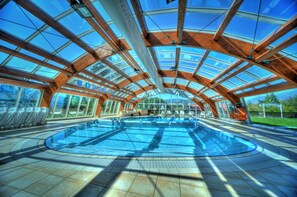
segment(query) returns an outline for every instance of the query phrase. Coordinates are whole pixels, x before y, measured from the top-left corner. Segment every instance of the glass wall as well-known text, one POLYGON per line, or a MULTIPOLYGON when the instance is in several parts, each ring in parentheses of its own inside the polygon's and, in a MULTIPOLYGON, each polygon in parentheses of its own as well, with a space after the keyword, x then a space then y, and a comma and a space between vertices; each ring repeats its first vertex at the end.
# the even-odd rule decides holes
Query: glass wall
POLYGON ((128 111, 132 110, 133 104, 131 103, 126 103, 124 106, 124 111, 128 111))
POLYGON ((50 112, 48 116, 48 119, 70 118, 83 117, 87 117, 94 116, 95 111, 98 101, 98 99, 87 97, 82 96, 72 95, 61 93, 56 93, 53 97, 51 101, 50 108, 50 112))
POLYGON ((117 115, 119 112, 120 102, 115 101, 111 100, 106 100, 103 105, 103 107, 100 115, 103 116, 113 115, 117 115))
POLYGON ((213 118, 214 117, 211 109, 209 104, 204 104, 205 117, 209 118, 213 118))
POLYGON ((149 110, 151 114, 152 113, 157 114, 186 114, 191 113, 193 116, 201 112, 200 108, 197 104, 190 100, 186 98, 180 96, 168 94, 157 94, 150 97, 144 99, 139 103, 137 105, 135 109, 138 110, 149 110))
POLYGON ((226 100, 224 101, 217 102, 215 103, 219 116, 219 118, 230 118, 230 114, 229 110, 230 102, 226 100))
POLYGON ((285 127, 297 129, 297 88, 295 89, 288 90, 253 96, 244 98, 252 123, 280 126, 285 126, 285 127))
POLYGON ((41 90, 23 87, 14 86, 5 84, 0 84, 0 107, 36 107, 40 105, 40 103, 42 92, 41 90))

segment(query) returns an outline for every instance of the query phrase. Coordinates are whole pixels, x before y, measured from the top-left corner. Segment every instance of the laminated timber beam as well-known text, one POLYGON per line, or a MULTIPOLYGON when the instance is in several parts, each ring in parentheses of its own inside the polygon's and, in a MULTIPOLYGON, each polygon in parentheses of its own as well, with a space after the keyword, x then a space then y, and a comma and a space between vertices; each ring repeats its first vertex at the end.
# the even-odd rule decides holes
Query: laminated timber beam
POLYGON ((288 21, 280 27, 277 30, 277 31, 267 37, 256 46, 254 50, 256 51, 260 51, 265 48, 278 39, 290 31, 297 27, 297 15, 296 15, 293 17, 288 21))
MULTIPOLYGON (((213 35, 200 32, 201 33, 191 32, 184 32, 183 37, 187 36, 191 36, 194 38, 187 44, 192 47, 197 47, 212 51, 212 50, 238 58, 242 61, 246 61, 253 64, 261 67, 273 73, 286 80, 297 84, 297 75, 291 70, 297 70, 297 66, 296 61, 290 59, 286 57, 278 60, 274 60, 269 64, 264 64, 255 62, 247 59, 246 57, 250 54, 250 50, 253 44, 239 40, 233 38, 223 37, 217 41, 213 41, 213 35), (281 66, 282 70, 275 70, 281 66), (286 67, 284 64, 285 61, 286 67), (291 69, 287 68, 290 67, 291 69)), ((150 44, 148 45, 150 50, 154 49, 150 47, 159 46, 168 46, 172 45, 165 35, 160 32, 156 32, 152 33, 149 33, 150 37, 150 44)), ((89 54, 87 54, 78 60, 73 63, 74 66, 79 72, 100 60, 93 57, 89 54)), ((55 80, 59 88, 73 76, 67 79, 64 75, 58 76, 55 80)), ((107 51, 102 49, 97 49, 102 51, 96 53, 101 54, 100 58, 104 59, 118 52, 112 53, 111 50, 107 51)), ((176 32, 165 32, 172 37, 176 36, 176 32)), ((254 52, 255 56, 259 56, 258 52, 254 52)), ((126 49, 130 48, 127 44, 126 49)), ((273 55, 277 57, 277 54, 273 55)))
POLYGON ((8 84, 16 86, 27 87, 36 89, 45 90, 47 87, 47 85, 40 84, 28 82, 29 81, 24 81, 20 80, 12 79, 4 77, 1 77, 0 75, 0 79, 1 83, 8 84))
POLYGON ((83 0, 83 2, 91 12, 93 15, 95 20, 100 26, 108 36, 115 45, 120 49, 119 45, 120 43, 120 41, 110 27, 105 21, 104 19, 91 2, 90 0, 83 0))
POLYGON ((280 77, 276 76, 269 76, 269 77, 262 79, 252 83, 249 83, 245 85, 229 90, 228 92, 235 92, 240 90, 244 90, 245 89, 250 88, 263 84, 267 84, 267 83, 281 79, 280 77))
POLYGON ((24 41, 18 38, 1 30, 0 31, 0 38, 5 41, 11 44, 15 45, 19 47, 27 50, 31 52, 46 58, 47 59, 54 61, 67 67, 72 68, 72 64, 66 60, 52 54, 41 48, 24 41))
POLYGON ((142 11, 139 0, 131 0, 131 3, 135 14, 138 22, 141 28, 142 34, 145 39, 149 38, 148 37, 148 35, 147 26, 145 20, 143 16, 142 11))
POLYGON ((53 84, 54 82, 54 80, 50 78, 48 78, 41 76, 35 74, 27 73, 14 69, 9 68, 9 69, 5 67, 0 67, 0 76, 1 74, 2 73, 13 76, 23 78, 34 80, 41 82, 50 83, 48 84, 53 84))
POLYGON ((186 10, 187 0, 179 0, 178 7, 178 13, 177 30, 177 43, 180 44, 182 43, 183 33, 184 26, 185 14, 186 10))
POLYGON ((196 75, 196 74, 199 70, 208 56, 210 52, 209 50, 206 50, 205 53, 204 53, 202 58, 199 62, 194 72, 193 71, 193 76, 196 75))
POLYGON ((90 54, 95 58, 99 58, 99 57, 95 50, 94 50, 88 45, 71 32, 65 27, 58 22, 48 14, 41 9, 29 0, 15 0, 16 4, 17 3, 32 14, 45 23, 54 29, 79 46, 90 54))
POLYGON ((248 92, 241 94, 236 95, 241 98, 242 97, 252 96, 262 94, 278 91, 289 89, 296 88, 296 85, 292 83, 286 83, 282 84, 279 84, 266 87, 254 90, 250 92, 248 92))
MULTIPOLYGON (((290 81, 297 84, 297 75, 288 68, 288 66, 297 71, 297 66, 295 61, 285 57, 282 58, 282 60, 285 60, 287 65, 285 65, 280 61, 274 60, 267 64, 260 62, 255 61, 247 58, 250 54, 250 50, 252 47, 252 43, 245 42, 240 40, 237 40, 233 38, 226 37, 222 37, 218 41, 214 41, 211 34, 207 34, 202 32, 197 33, 191 32, 184 32, 184 36, 192 37, 187 44, 187 46, 197 47, 215 51, 229 55, 240 59, 247 62, 261 67, 283 78, 288 81, 290 81), (283 67, 281 65, 285 66, 280 70, 275 70, 279 67, 283 67)), ((166 32, 167 35, 164 35, 161 31, 156 33, 150 33, 150 46, 167 46, 172 45, 167 38, 167 36, 173 37, 176 36, 176 32, 166 32)), ((261 54, 254 52, 253 56, 257 59, 261 54)), ((265 49, 263 52, 269 51, 265 49)))
POLYGON ((59 68, 58 67, 48 63, 40 60, 38 59, 27 55, 15 50, 12 50, 8 48, 1 45, 0 46, 0 51, 11 55, 28 61, 38 64, 43 66, 57 71, 63 73, 67 75, 71 75, 72 73, 72 72, 59 68))
POLYGON ((213 39, 216 41, 221 37, 224 31, 232 19, 243 2, 243 0, 234 0, 230 8, 225 17, 221 23, 215 34, 213 39))

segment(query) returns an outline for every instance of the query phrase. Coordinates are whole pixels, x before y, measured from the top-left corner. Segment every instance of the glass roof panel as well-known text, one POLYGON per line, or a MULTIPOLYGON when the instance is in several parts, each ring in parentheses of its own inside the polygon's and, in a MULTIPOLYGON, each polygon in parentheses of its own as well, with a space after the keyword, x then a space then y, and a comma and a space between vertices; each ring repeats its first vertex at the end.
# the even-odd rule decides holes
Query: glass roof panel
POLYGON ((183 47, 185 46, 181 47, 181 52, 184 53, 191 53, 196 55, 200 55, 200 56, 204 54, 205 50, 200 48, 190 47, 183 47))
POLYGON ((216 91, 210 89, 206 91, 202 94, 204 94, 208 97, 214 96, 218 94, 216 91))
MULTIPOLYGON (((296 14, 297 10, 297 1, 295 0, 273 0, 275 1, 267 0, 262 0, 262 3, 260 13, 261 15, 271 17, 289 20, 291 18, 296 14)), ((242 5, 240 6, 239 11, 249 12, 257 15, 259 6, 260 1, 251 1, 247 0, 249 1, 243 1, 242 5)))
POLYGON ((6 67, 14 69, 23 71, 29 73, 27 72, 31 73, 38 65, 29 61, 24 60, 17 57, 13 57, 5 66, 6 67))
POLYGON ((239 86, 237 86, 232 83, 231 84, 228 80, 223 82, 222 81, 221 85, 230 90, 231 89, 238 87, 239 86))
POLYGON ((268 85, 274 85, 283 83, 287 83, 286 82, 284 79, 278 79, 280 80, 276 80, 268 83, 270 84, 268 85))
POLYGON ((206 58, 204 62, 204 64, 211 66, 221 71, 229 67, 230 65, 225 64, 218 61, 212 60, 214 59, 206 58))
POLYGON ((55 70, 50 69, 46 67, 41 66, 35 73, 35 74, 49 78, 53 78, 57 76, 58 73, 59 75, 59 72, 55 70))
POLYGON ((145 80, 141 80, 137 82, 140 86, 144 87, 148 86, 148 85, 145 80))
POLYGON ((200 69, 197 74, 201 76, 205 77, 209 79, 213 79, 216 75, 210 73, 206 70, 202 69, 200 69))
POLYGON ((211 51, 208 56, 208 58, 211 58, 217 60, 222 61, 226 63, 231 64, 235 63, 238 59, 234 57, 228 55, 213 51, 211 51))
MULTIPOLYGON (((250 42, 253 40, 255 29, 256 24, 256 20, 253 20, 239 16, 236 14, 232 19, 231 21, 225 30, 223 35, 228 36, 233 36, 238 39, 240 38, 242 39, 246 39, 244 40, 250 42), (239 24, 243 27, 250 27, 248 28, 238 28, 238 24, 239 24)), ((262 40, 268 35, 274 32, 280 25, 278 24, 274 24, 262 21, 259 21, 255 39, 256 42, 260 42, 262 40)))
POLYGON ((19 52, 27 55, 32 57, 43 61, 45 58, 36 54, 24 49, 20 49, 22 50, 19 50, 19 52))
POLYGON ((58 49, 59 48, 67 42, 70 40, 68 39, 64 36, 52 28, 51 27, 47 27, 42 33, 42 37, 40 33, 37 37, 38 38, 33 38, 30 42, 46 50, 51 52, 58 49))
POLYGON ((170 9, 177 8, 178 6, 178 1, 174 1, 170 3, 167 4, 166 1, 160 1, 144 0, 140 0, 140 2, 142 10, 146 12, 147 11, 158 10, 163 9, 161 10, 166 9, 170 9))
POLYGON ((13 1, 9 1, 1 10, 0 14, 0 18, 2 19, 0 22, 0 27, 6 31, 15 35, 21 38, 26 38, 36 30, 36 28, 39 28, 44 25, 44 23, 26 10, 24 9, 13 1), (20 32, 18 31, 23 31, 22 30, 26 32, 20 32))
POLYGON ((171 84, 175 83, 174 82, 174 78, 167 77, 163 77, 163 79, 164 83, 171 84))
POLYGON ((250 75, 246 72, 242 72, 236 75, 236 76, 242 80, 243 80, 249 83, 256 81, 257 81, 257 78, 256 78, 251 75, 250 75))
POLYGON ((47 62, 58 67, 59 68, 65 69, 64 68, 66 67, 62 65, 57 63, 57 62, 50 60, 45 61, 47 62))
POLYGON ((196 8, 229 8, 231 5, 233 1, 234 0, 217 0, 205 1, 189 0, 187 2, 187 7, 196 8))
POLYGON ((104 44, 105 43, 107 42, 95 31, 93 32, 92 32, 86 35, 81 37, 82 40, 93 48, 97 47, 104 44))
POLYGON ((202 85, 195 82, 190 82, 189 86, 188 84, 189 87, 194 89, 198 91, 199 90, 203 87, 202 85))
POLYGON ((245 84, 241 79, 240 81, 237 77, 233 77, 228 80, 226 81, 228 81, 239 86, 245 85, 245 84))
POLYGON ((10 49, 15 50, 17 47, 14 45, 4 41, 0 39, 0 45, 4 46, 10 49))
POLYGON ((100 2, 101 1, 91 1, 97 10, 104 19, 106 22, 111 21, 111 19, 105 10, 102 6, 100 2))
MULTIPOLYGON (((0 64, 3 64, 2 63, 9 55, 5 53, 1 52, 0 53, 0 64)), ((1 68, 2 65, 0 65, 1 68)))
POLYGON ((178 78, 177 77, 176 83, 179 84, 186 86, 188 82, 189 81, 184 79, 178 78))
POLYGON ((86 20, 81 17, 80 16, 77 12, 74 12, 70 14, 59 20, 60 23, 64 26, 70 31, 76 35, 80 34, 92 28, 88 23, 86 20))
POLYGON ((177 28, 177 20, 178 14, 177 12, 173 12, 173 13, 160 14, 148 15, 150 16, 145 15, 145 20, 149 31, 160 31, 160 27, 163 30, 172 30, 177 28))
POLYGON ((69 3, 67 1, 55 0, 48 1, 40 0, 32 0, 34 3, 44 11, 48 13, 50 16, 54 17, 61 14, 62 13, 68 9, 70 9, 71 8, 69 3))
POLYGON ((246 70, 247 71, 254 74, 255 75, 260 78, 265 78, 269 76, 271 76, 274 74, 266 70, 254 65, 255 66, 253 66, 246 70))
POLYGON ((221 17, 220 14, 224 11, 219 11, 221 12, 214 14, 216 13, 189 12, 189 11, 185 13, 184 29, 187 30, 191 30, 208 31, 212 31, 212 32, 216 31, 219 26, 221 23, 224 17, 223 14, 221 17), (194 19, 198 19, 199 17, 199 20, 192 20, 194 19))
POLYGON ((121 32, 119 30, 115 25, 116 24, 112 23, 109 25, 112 30, 118 38, 122 37, 123 36, 121 32))
POLYGON ((130 50, 129 52, 130 54, 136 62, 144 72, 148 72, 147 71, 143 64, 140 60, 138 56, 136 54, 134 50, 130 50))
POLYGON ((140 90, 139 86, 135 85, 137 84, 132 83, 127 85, 123 88, 125 88, 131 91, 135 91, 134 92, 138 90, 139 88, 140 90))
POLYGON ((63 49, 59 52, 59 55, 63 56, 61 57, 71 62, 72 61, 73 61, 85 53, 87 52, 75 44, 73 43, 70 44, 70 45, 63 49))

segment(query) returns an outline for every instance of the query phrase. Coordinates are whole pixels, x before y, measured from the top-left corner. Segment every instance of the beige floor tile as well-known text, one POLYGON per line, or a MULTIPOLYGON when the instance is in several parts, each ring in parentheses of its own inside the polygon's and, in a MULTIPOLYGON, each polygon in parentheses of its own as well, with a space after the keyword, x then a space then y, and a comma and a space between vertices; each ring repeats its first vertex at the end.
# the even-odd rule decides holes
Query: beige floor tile
POLYGON ((154 192, 156 185, 156 179, 150 178, 151 177, 141 176, 137 176, 132 185, 130 189, 129 190, 130 192, 143 195, 151 196, 155 193, 154 192))
POLYGON ((4 175, 0 177, 0 184, 1 184, 5 185, 17 180, 21 177, 33 172, 35 171, 29 169, 23 168, 21 168, 17 170, 10 173, 4 175))
POLYGON ((85 182, 90 180, 91 179, 92 179, 98 174, 94 172, 77 172, 75 173, 68 178, 77 179, 82 181, 86 181, 85 182))
POLYGON ((159 177, 158 175, 158 181, 159 179, 162 180, 171 182, 178 183, 180 182, 180 180, 178 176, 167 175, 169 176, 164 175, 160 175, 159 177))
POLYGON ((156 197, 162 197, 166 196, 175 197, 179 197, 181 192, 179 183, 177 183, 161 180, 158 177, 157 184, 154 195, 156 197))
POLYGON ((122 174, 116 177, 109 183, 108 187, 110 187, 114 189, 118 189, 124 191, 128 191, 132 184, 136 176, 137 175, 129 174, 122 174))
POLYGON ((48 191, 50 189, 58 184, 64 180, 62 177, 59 177, 54 175, 50 175, 36 182, 25 188, 25 191, 38 195, 41 195, 48 191))
POLYGON ((181 196, 184 197, 203 197, 207 196, 206 190, 202 187, 199 187, 190 185, 186 185, 180 184, 181 190, 181 196))
POLYGON ((48 174, 37 171, 34 172, 29 174, 28 174, 22 177, 21 178, 21 179, 16 180, 8 184, 8 186, 9 186, 19 189, 23 189, 45 177, 49 175, 48 174))
POLYGON ((190 179, 182 178, 184 179, 180 179, 180 184, 189 185, 201 187, 205 186, 204 185, 203 179, 202 181, 199 177, 198 179, 194 178, 188 178, 190 179))
POLYGON ((127 197, 147 197, 147 196, 133 193, 129 192, 128 192, 126 196, 127 197))
POLYGON ((115 179, 113 178, 117 175, 113 173, 101 173, 97 175, 91 182, 93 184, 99 185, 101 186, 105 186, 109 184, 107 183, 110 183, 112 179, 115 179))
POLYGON ((70 179, 66 179, 60 183, 59 184, 55 186, 43 195, 43 196, 47 197, 51 197, 55 196, 56 197, 61 196, 66 197, 74 193, 78 190, 79 190, 83 183, 84 182, 76 180, 70 179))
POLYGON ((53 172, 53 174, 59 176, 67 178, 73 175, 76 171, 72 170, 57 170, 53 172))
POLYGON ((103 197, 125 197, 127 193, 128 192, 125 192, 123 191, 110 188, 107 188, 98 196, 103 197))
POLYGON ((1 186, 0 189, 0 196, 7 197, 11 196, 19 191, 19 190, 16 189, 8 186, 1 186))
POLYGON ((104 187, 96 185, 90 184, 88 185, 81 191, 75 196, 77 197, 96 197, 103 191, 104 187))
POLYGON ((23 191, 21 191, 17 193, 12 196, 13 197, 37 197, 39 196, 23 191))

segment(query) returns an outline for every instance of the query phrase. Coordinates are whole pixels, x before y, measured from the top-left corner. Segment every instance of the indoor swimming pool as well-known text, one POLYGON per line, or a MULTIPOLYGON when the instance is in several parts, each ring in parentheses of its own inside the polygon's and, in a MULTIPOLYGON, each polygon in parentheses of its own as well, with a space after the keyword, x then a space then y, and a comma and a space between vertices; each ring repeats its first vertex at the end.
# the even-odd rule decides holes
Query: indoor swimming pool
POLYGON ((222 156, 238 154, 248 152, 255 150, 257 146, 253 143, 247 140, 223 131, 219 131, 212 129, 201 123, 195 118, 174 118, 152 117, 136 117, 134 118, 127 118, 99 119, 92 122, 77 125, 66 129, 48 138, 45 143, 48 148, 58 151, 70 153, 110 156, 139 157, 182 157, 205 156, 222 156))

